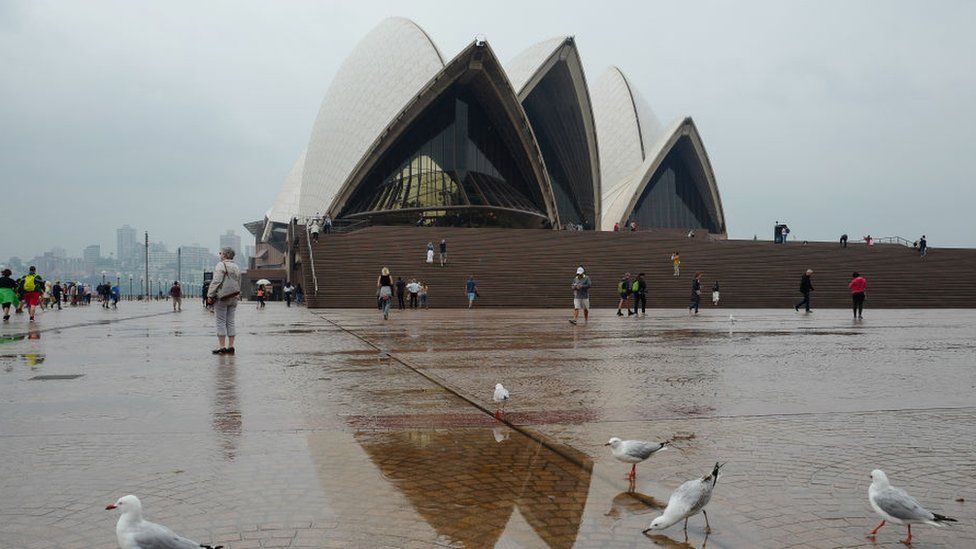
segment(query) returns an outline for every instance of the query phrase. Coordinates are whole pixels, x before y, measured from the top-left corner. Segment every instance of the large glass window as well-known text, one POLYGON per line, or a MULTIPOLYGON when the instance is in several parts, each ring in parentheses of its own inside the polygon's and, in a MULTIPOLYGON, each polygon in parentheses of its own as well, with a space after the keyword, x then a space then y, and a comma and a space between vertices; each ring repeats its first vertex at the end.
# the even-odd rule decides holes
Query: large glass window
POLYGON ((631 217, 640 227, 653 228, 694 229, 705 229, 711 232, 722 232, 701 193, 707 189, 706 177, 700 163, 697 159, 693 145, 687 137, 682 137, 669 153, 654 174, 637 203, 631 217))

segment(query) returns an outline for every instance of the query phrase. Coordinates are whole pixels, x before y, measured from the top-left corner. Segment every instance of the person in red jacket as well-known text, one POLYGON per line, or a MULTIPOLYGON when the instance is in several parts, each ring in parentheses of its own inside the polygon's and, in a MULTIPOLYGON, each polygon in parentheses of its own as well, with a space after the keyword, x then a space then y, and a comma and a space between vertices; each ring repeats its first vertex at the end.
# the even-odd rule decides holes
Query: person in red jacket
POLYGON ((866 283, 866 279, 857 272, 853 272, 851 281, 849 283, 849 288, 851 292, 853 313, 855 320, 863 318, 862 315, 865 298, 866 283))

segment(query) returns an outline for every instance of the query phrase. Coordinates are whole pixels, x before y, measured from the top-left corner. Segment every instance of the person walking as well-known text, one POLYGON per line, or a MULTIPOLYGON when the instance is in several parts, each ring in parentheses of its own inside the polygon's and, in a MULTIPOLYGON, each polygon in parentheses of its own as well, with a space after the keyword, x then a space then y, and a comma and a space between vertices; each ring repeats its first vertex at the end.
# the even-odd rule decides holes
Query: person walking
POLYGON ((866 279, 857 272, 853 272, 851 280, 848 285, 851 292, 852 300, 852 306, 854 319, 858 320, 863 318, 863 308, 865 300, 866 279))
POLYGON ((29 315, 29 322, 35 322, 36 309, 40 301, 41 291, 44 286, 44 281, 37 273, 35 266, 30 266, 28 273, 20 279, 18 290, 21 300, 27 307, 29 315))
POLYGON ((586 273, 584 267, 580 266, 576 271, 576 275, 571 286, 574 294, 574 310, 572 319, 568 321, 576 326, 581 309, 583 311, 584 323, 588 325, 589 301, 588 293, 592 283, 590 278, 586 273))
POLYGON ((388 268, 383 267, 377 281, 378 294, 383 315, 384 320, 388 320, 393 297, 394 285, 392 277, 388 268))
POLYGON ((673 268, 673 276, 677 278, 680 274, 680 266, 681 262, 679 253, 676 249, 672 254, 670 258, 673 268))
POLYGON ((428 242, 426 253, 426 263, 433 264, 434 260, 434 247, 432 242, 428 242))
POLYGON ((266 290, 264 285, 258 285, 256 292, 256 297, 258 303, 256 308, 261 309, 265 308, 266 304, 265 300, 266 296, 266 290))
POLYGON ((52 296, 53 302, 51 306, 53 309, 56 305, 57 310, 62 310, 62 304, 64 292, 64 288, 60 280, 55 282, 55 283, 52 289, 52 296))
POLYGON ((632 232, 636 232, 638 229, 637 222, 634 220, 633 219, 630 223, 630 231, 632 232))
POLYGON ((283 292, 286 303, 286 307, 290 307, 293 299, 294 293, 294 286, 288 280, 283 287, 283 292))
POLYGON ((694 277, 692 283, 689 308, 689 315, 693 309, 695 315, 699 313, 700 300, 701 294, 701 279, 703 275, 703 272, 697 272, 694 277))
POLYGON ((0 307, 2 307, 4 322, 9 321, 10 315, 10 310, 12 306, 16 308, 19 304, 19 299, 17 290, 18 284, 11 276, 13 271, 5 267, 0 274, 0 307))
POLYGON ((419 293, 419 305, 421 309, 429 309, 428 300, 428 286, 426 282, 421 282, 421 285, 419 293))
POLYGON ((613 232, 618 232, 620 231, 620 227, 619 222, 615 222, 613 226, 613 232))
POLYGON ((466 296, 468 300, 468 309, 471 309, 476 298, 479 294, 478 293, 477 284, 472 273, 468 278, 465 284, 465 288, 466 296))
POLYGON ((110 292, 112 303, 112 308, 117 309, 121 297, 120 288, 118 284, 110 284, 110 292))
POLYGON ((419 305, 419 299, 420 285, 416 279, 411 279, 411 283, 407 284, 406 288, 409 294, 409 307, 412 309, 417 309, 419 305))
POLYGON ((719 304, 720 296, 720 286, 718 281, 716 280, 712 287, 712 298, 713 306, 717 306, 719 304))
POLYGON ((316 217, 311 221, 310 231, 313 242, 317 243, 319 239, 319 234, 321 229, 318 218, 316 217))
POLYGON ((181 311, 182 294, 182 290, 180 285, 178 281, 174 281, 172 285, 169 290, 169 294, 171 298, 174 312, 178 312, 181 311))
POLYGON ((922 235, 919 241, 919 250, 920 258, 923 259, 927 256, 927 240, 925 235, 922 235))
POLYGON ((646 282, 644 278, 644 273, 639 273, 632 283, 632 289, 634 308, 634 315, 641 317, 646 317, 646 282), (638 307, 640 307, 640 313, 638 314, 638 307))
POLYGON ((300 283, 295 286, 294 296, 295 294, 295 301, 296 305, 300 306, 300 305, 304 304, 304 292, 302 287, 300 283))
POLYGON ((617 316, 623 316, 621 309, 626 305, 627 311, 627 315, 630 316, 633 314, 630 309, 631 279, 630 273, 625 273, 624 275, 618 283, 618 292, 619 298, 618 305, 617 316))
POLYGON ((401 277, 397 277, 395 284, 395 288, 396 296, 398 304, 398 310, 405 310, 405 302, 404 298, 406 283, 401 277))
POLYGON ((848 235, 845 233, 841 235, 840 240, 840 244, 842 248, 846 248, 847 247, 848 239, 848 235))
POLYGON ((323 225, 324 230, 325 234, 330 234, 333 229, 333 221, 330 215, 326 214, 324 218, 323 225))
POLYGON ((447 244, 446 238, 441 240, 439 247, 439 255, 440 263, 441 267, 445 267, 447 262, 447 244))
POLYGON ((225 247, 220 250, 220 262, 214 267, 213 277, 208 290, 208 304, 213 305, 216 322, 216 329, 219 347, 213 350, 212 354, 235 354, 235 345, 236 327, 235 322, 236 310, 241 289, 241 276, 239 268, 233 261, 235 254, 233 248, 225 247))
POLYGON ((795 310, 799 311, 800 306, 804 306, 807 313, 812 312, 810 306, 810 294, 814 289, 812 282, 811 277, 814 272, 812 269, 807 269, 804 275, 802 276, 800 286, 800 291, 803 296, 803 300, 794 305, 795 310))

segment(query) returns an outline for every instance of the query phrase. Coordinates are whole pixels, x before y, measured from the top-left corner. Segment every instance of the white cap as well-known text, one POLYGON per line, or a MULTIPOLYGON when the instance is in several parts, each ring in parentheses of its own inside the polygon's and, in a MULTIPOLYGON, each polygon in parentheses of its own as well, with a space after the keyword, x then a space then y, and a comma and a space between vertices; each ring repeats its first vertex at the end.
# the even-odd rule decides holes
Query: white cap
POLYGON ((584 269, 581 265, 577 270, 576 273, 579 275, 584 273, 584 269))

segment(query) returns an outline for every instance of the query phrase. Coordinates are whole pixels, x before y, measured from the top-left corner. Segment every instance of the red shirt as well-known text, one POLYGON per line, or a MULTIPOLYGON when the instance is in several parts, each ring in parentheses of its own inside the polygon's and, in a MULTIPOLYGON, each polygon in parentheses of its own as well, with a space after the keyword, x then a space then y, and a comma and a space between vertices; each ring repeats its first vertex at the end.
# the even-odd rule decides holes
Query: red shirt
POLYGON ((849 282, 849 287, 852 293, 863 293, 866 288, 866 279, 860 276, 853 279, 849 282))

